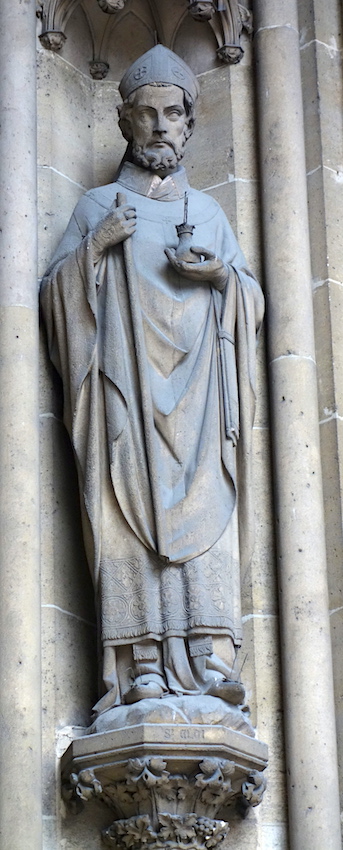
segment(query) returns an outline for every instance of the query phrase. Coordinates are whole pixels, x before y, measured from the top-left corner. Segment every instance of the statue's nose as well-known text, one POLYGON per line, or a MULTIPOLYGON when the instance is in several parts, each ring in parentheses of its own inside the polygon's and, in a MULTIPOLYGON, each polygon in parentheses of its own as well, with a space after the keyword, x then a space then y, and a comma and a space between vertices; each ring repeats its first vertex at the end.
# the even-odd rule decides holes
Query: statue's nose
POLYGON ((154 131, 158 133, 162 134, 167 132, 167 124, 165 116, 164 116, 163 113, 156 115, 154 131))

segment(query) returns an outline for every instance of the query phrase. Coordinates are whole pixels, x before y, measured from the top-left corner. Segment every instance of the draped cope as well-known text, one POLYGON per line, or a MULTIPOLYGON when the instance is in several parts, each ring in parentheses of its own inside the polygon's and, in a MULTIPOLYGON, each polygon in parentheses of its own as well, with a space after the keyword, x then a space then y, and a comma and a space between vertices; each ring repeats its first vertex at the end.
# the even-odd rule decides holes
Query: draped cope
POLYGON ((72 440, 77 463, 87 552, 102 611, 103 639, 118 644, 148 636, 159 640, 166 635, 189 635, 193 633, 229 634, 240 643, 240 560, 246 565, 251 555, 253 535, 251 444, 255 397, 255 361, 256 333, 263 314, 263 298, 256 280, 249 271, 225 215, 212 197, 189 188, 183 167, 163 181, 144 170, 126 162, 117 182, 88 192, 78 203, 42 286, 42 303, 51 357, 64 383, 64 420, 72 440), (184 190, 189 192, 188 221, 195 225, 194 244, 211 250, 229 266, 230 275, 223 295, 206 283, 194 284, 176 273, 168 262, 163 249, 177 246, 176 225, 182 222, 184 190), (96 263, 90 233, 115 201, 117 192, 124 192, 137 211, 137 229, 131 240, 135 274, 134 285, 139 317, 134 324, 130 305, 122 244, 112 247, 96 263), (142 414, 142 379, 151 415, 149 422, 142 414), (137 365, 136 333, 140 333, 144 347, 137 365), (229 411, 229 431, 223 411, 229 411), (157 535, 157 504, 160 530, 157 535))

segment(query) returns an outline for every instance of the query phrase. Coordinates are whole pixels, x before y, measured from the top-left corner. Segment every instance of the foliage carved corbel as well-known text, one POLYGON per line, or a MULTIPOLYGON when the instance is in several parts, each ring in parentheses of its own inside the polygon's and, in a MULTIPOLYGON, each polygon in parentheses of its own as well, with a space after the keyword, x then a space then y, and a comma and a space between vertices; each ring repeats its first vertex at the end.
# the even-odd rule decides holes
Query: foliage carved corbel
POLYGON ((244 28, 250 35, 252 31, 252 14, 236 0, 188 0, 188 10, 194 19, 201 22, 208 21, 213 30, 217 40, 218 46, 217 52, 220 59, 225 62, 231 64, 235 64, 240 61, 244 53, 240 43, 240 37, 244 28))
POLYGON ((36 16, 42 20, 42 31, 39 37, 42 45, 46 49, 56 52, 61 50, 66 40, 65 29, 68 20, 75 8, 79 4, 80 0, 36 0, 36 16))

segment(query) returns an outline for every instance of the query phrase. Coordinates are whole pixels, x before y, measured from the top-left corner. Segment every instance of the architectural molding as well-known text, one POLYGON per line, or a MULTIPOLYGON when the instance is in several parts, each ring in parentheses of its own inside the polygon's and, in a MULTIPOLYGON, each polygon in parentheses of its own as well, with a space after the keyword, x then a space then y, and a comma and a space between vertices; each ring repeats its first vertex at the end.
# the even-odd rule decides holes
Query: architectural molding
POLYGON ((125 743, 124 729, 84 737, 74 741, 62 758, 62 796, 68 807, 77 814, 91 800, 98 799, 110 809, 116 820, 102 834, 104 845, 109 847, 140 849, 142 845, 154 850, 164 847, 181 850, 210 850, 223 842, 230 829, 227 817, 232 822, 245 818, 249 810, 261 803, 266 785, 264 771, 266 764, 266 746, 255 739, 227 728, 176 724, 172 727, 161 724, 152 729, 151 725, 124 727, 130 730, 130 746, 125 743))
POLYGON ((217 53, 219 58, 223 61, 229 64, 237 64, 242 58, 244 51, 240 43, 240 38, 244 28, 248 34, 252 34, 252 13, 235 0, 202 0, 202 2, 197 2, 197 0, 188 0, 188 10, 194 19, 201 22, 208 21, 214 32, 218 45, 217 53))
POLYGON ((90 63, 90 72, 94 79, 103 79, 107 72, 104 68, 100 76, 98 68, 94 74, 93 63, 107 63, 106 46, 109 40, 114 41, 118 36, 117 26, 128 13, 138 16, 146 24, 146 18, 151 19, 151 33, 159 42, 172 49, 178 32, 188 12, 194 20, 210 26, 216 38, 218 58, 225 63, 234 64, 239 63, 244 53, 240 38, 244 29, 250 35, 252 31, 252 14, 236 0, 184 0, 184 8, 175 9, 159 4, 154 0, 142 0, 138 6, 131 0, 91 0, 91 4, 85 0, 36 0, 37 17, 42 20, 42 31, 39 37, 43 48, 57 52, 61 50, 67 37, 66 29, 69 19, 79 4, 88 18, 92 16, 91 36, 94 42, 94 55, 90 63), (102 14, 115 19, 115 27, 102 14), (95 16, 98 9, 99 15, 95 16))

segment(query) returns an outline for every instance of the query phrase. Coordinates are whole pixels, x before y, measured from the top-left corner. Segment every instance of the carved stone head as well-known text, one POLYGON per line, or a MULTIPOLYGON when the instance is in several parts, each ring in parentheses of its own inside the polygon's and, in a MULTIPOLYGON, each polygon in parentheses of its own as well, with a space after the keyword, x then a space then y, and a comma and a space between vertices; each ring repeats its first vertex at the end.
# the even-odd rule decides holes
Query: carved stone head
POLYGON ((124 136, 131 146, 133 160, 139 165, 153 171, 168 172, 175 169, 183 156, 186 142, 192 132, 194 124, 194 104, 187 92, 178 86, 156 83, 140 87, 131 94, 118 109, 119 115, 119 126, 124 136))
POLYGON ((212 18, 216 11, 216 5, 215 0, 199 0, 199 2, 196 0, 189 0, 189 11, 193 18, 198 21, 206 21, 212 18))
POLYGON ((124 103, 118 108, 120 128, 124 137, 131 144, 132 158, 137 164, 163 174, 176 168, 183 155, 186 142, 192 133, 194 125, 194 108, 199 89, 197 81, 192 71, 180 57, 161 45, 157 45, 137 60, 125 73, 119 87, 124 103))
POLYGON ((108 14, 114 14, 118 11, 122 10, 124 8, 126 0, 98 0, 98 3, 101 9, 108 14))

